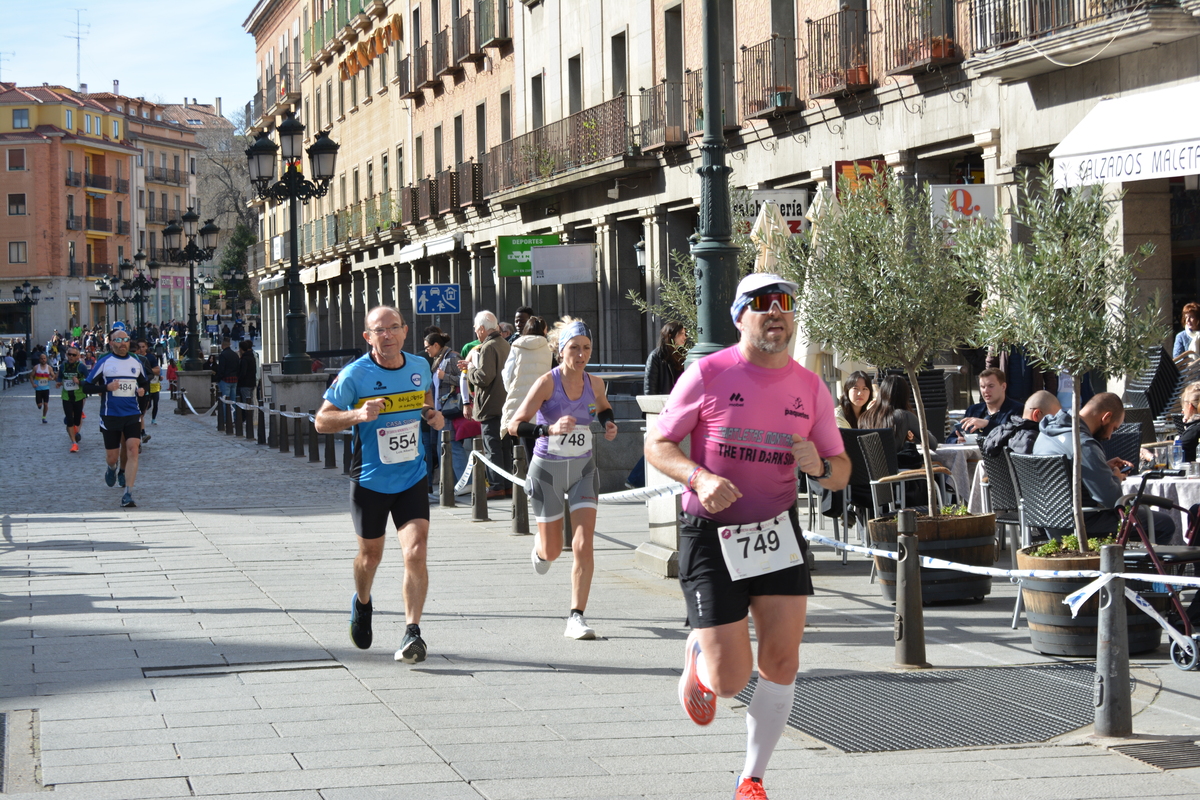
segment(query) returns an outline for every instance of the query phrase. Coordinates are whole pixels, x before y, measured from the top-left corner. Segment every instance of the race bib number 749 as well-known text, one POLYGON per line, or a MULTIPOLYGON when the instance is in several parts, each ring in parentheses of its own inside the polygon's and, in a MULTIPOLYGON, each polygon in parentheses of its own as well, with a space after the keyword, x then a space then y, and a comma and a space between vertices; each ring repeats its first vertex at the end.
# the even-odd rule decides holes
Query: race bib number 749
POLYGON ((718 533, 724 559, 732 580, 739 580, 766 574, 803 563, 803 556, 789 516, 785 513, 773 519, 761 522, 719 528, 718 533))

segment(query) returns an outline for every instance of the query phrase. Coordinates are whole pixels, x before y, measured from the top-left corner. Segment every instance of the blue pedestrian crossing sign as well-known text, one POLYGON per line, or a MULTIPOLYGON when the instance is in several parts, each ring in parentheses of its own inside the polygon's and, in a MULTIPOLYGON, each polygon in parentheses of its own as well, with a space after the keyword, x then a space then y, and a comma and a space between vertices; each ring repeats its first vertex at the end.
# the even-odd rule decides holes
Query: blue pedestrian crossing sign
POLYGON ((415 310, 417 314, 433 315, 446 314, 459 314, 461 309, 460 292, 460 284, 416 284, 415 310))

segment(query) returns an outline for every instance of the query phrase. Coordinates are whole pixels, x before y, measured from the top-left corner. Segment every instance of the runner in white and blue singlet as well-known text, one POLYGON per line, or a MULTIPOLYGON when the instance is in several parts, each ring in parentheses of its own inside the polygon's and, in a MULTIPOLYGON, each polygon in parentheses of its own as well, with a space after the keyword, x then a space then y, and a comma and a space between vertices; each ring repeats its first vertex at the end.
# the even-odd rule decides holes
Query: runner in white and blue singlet
POLYGON ((135 507, 131 492, 136 481, 140 440, 140 412, 138 400, 150 386, 142 361, 129 353, 130 339, 128 331, 122 327, 113 329, 109 340, 110 352, 99 358, 88 374, 84 391, 101 394, 101 428, 106 454, 105 482, 110 488, 118 483, 127 489, 122 498, 122 507, 135 507), (118 462, 123 448, 125 457, 125 467, 118 472, 118 462))

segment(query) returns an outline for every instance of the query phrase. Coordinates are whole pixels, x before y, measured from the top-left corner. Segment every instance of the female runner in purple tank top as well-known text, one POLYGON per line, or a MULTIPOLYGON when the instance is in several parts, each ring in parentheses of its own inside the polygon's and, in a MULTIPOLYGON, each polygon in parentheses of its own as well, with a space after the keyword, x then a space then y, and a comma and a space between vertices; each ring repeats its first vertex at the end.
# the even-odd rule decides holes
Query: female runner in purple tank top
POLYGON ((618 432, 602 379, 584 371, 592 350, 590 333, 581 321, 566 318, 555 326, 560 365, 537 379, 508 426, 512 436, 538 438, 525 484, 539 529, 530 558, 537 573, 545 574, 562 552, 564 507, 569 507, 574 528, 571 608, 564 636, 576 639, 595 639, 595 633, 584 618, 594 570, 593 539, 596 519, 599 482, 595 466, 590 424, 594 419, 604 425, 604 439, 612 441, 618 432))

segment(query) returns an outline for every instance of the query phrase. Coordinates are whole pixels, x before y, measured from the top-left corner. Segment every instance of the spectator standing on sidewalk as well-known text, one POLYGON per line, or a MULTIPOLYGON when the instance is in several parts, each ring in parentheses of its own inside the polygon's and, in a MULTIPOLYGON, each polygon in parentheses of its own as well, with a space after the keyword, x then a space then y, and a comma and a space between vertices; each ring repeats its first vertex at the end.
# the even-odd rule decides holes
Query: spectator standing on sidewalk
MULTIPOLYGON (((467 375, 475 390, 474 415, 481 425, 484 454, 491 463, 506 471, 511 471, 511 459, 501 440, 501 419, 506 396, 502 376, 503 366, 509 355, 510 345, 501 335, 496 317, 491 311, 481 311, 474 317, 475 332, 481 343, 468 360, 467 375)), ((508 481, 489 468, 488 476, 491 487, 488 493, 488 499, 506 496, 512 492, 508 481)))
MULTIPOLYGON (((238 369, 240 362, 238 355, 232 350, 230 338, 226 335, 222 339, 222 348, 216 360, 216 377, 221 396, 230 400, 236 400, 238 383, 238 369)), ((222 404, 222 414, 229 408, 222 404)))
POLYGON ((327 391, 315 422, 318 433, 335 433, 353 427, 355 431, 352 468, 351 514, 360 545, 354 564, 355 594, 351 602, 350 636, 356 647, 366 650, 373 644, 371 588, 384 548, 388 518, 395 523, 404 558, 403 595, 407 627, 395 660, 410 664, 425 661, 427 650, 419 625, 428 588, 427 551, 429 512, 420 424, 422 420, 438 431, 445 425, 443 415, 434 408, 434 385, 426 359, 401 350, 409 329, 401 313, 393 307, 379 306, 368 312, 364 337, 371 350, 342 370, 327 391))
POLYGON ((252 403, 258 379, 258 372, 257 361, 252 342, 247 339, 243 339, 238 343, 240 352, 237 373, 237 398, 244 403, 252 403))

